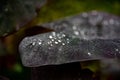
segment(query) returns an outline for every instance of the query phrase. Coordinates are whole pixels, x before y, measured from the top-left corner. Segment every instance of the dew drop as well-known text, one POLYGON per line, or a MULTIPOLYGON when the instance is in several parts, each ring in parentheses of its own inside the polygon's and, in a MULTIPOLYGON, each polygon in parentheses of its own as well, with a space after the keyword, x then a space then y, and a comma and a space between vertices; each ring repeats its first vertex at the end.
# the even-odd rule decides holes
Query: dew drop
POLYGON ((41 45, 43 43, 40 42, 37 44, 41 45))
POLYGON ((63 42, 60 40, 58 40, 58 42, 63 42))
POLYGON ((57 40, 56 42, 55 40, 55 44, 58 44, 57 40))
POLYGON ((62 45, 65 45, 65 43, 62 43, 62 45))
POLYGON ((35 42, 33 42, 32 44, 34 47, 35 43, 35 42))
POLYGON ((79 32, 78 31, 74 31, 75 36, 76 35, 79 35, 79 32))
POLYGON ((50 34, 49 38, 52 39, 53 38, 50 34))
POLYGON ((88 55, 91 56, 91 54, 92 53, 88 52, 88 55))

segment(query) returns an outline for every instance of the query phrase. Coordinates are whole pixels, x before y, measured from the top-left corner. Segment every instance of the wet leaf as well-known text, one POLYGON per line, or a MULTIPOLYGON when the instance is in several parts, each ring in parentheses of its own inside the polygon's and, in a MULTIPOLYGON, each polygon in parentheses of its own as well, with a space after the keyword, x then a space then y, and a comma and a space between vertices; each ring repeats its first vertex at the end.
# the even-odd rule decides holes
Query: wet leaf
POLYGON ((47 33, 30 36, 23 39, 20 44, 19 49, 24 66, 33 67, 47 65, 55 65, 59 64, 68 63, 79 61, 83 61, 99 59, 119 59, 120 55, 119 53, 120 47, 120 39, 119 41, 120 35, 119 29, 120 31, 120 18, 116 16, 103 12, 91 11, 93 12, 83 13, 75 16, 64 18, 64 19, 49 23, 43 24, 42 26, 46 28, 54 29, 55 31, 47 33), (100 32, 98 24, 102 26, 101 27, 100 32), (102 35, 100 35, 98 34, 98 30, 99 32, 102 35))

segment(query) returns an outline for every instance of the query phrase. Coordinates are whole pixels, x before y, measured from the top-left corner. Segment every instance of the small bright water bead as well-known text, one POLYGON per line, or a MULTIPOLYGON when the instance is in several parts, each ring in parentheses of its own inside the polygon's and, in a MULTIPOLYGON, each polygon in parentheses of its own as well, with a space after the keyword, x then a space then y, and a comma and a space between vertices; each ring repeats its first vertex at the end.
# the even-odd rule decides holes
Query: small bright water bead
POLYGON ((56 41, 53 39, 51 39, 51 41, 56 41))
POLYGON ((70 39, 69 38, 66 39, 68 44, 69 42, 70 44, 70 39))
POLYGON ((78 31, 74 31, 75 36, 76 35, 79 35, 79 32, 78 31))
POLYGON ((54 37, 50 35, 49 38, 52 39, 54 37))
POLYGON ((32 45, 34 46, 36 43, 37 42, 33 42, 32 45))
POLYGON ((118 51, 120 50, 116 48, 115 47, 115 51, 119 52, 118 51))
POLYGON ((58 40, 58 42, 63 42, 60 40, 58 40))
POLYGON ((120 50, 118 48, 114 48, 116 49, 114 50, 120 54, 120 50))
POLYGON ((91 56, 91 54, 92 53, 88 52, 88 55, 91 56))
POLYGON ((55 44, 58 44, 57 40, 56 42, 55 40, 55 44))
POLYGON ((74 24, 73 29, 74 30, 78 29, 77 28, 74 24))
POLYGON ((53 45, 51 42, 50 46, 52 47, 53 45))
POLYGON ((37 43, 40 45, 43 43, 41 42, 37 43))
POLYGON ((40 39, 38 39, 38 44, 41 45, 42 45, 42 40, 40 39))
POLYGON ((62 33, 62 37, 65 37, 67 35, 63 34, 62 33))
POLYGON ((56 36, 56 33, 54 32, 51 33, 53 34, 51 35, 56 36))
POLYGON ((66 43, 62 43, 63 47, 65 44, 66 43))

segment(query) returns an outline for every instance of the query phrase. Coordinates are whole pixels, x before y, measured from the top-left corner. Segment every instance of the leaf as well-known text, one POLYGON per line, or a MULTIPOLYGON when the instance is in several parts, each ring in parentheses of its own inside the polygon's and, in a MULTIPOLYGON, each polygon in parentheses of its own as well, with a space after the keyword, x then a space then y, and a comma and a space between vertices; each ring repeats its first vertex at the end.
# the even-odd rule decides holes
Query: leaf
POLYGON ((3 0, 2 2, 1 0, 0 7, 0 36, 4 36, 8 34, 9 33, 13 32, 17 30, 22 26, 29 22, 31 20, 37 15, 36 10, 37 9, 41 7, 45 2, 45 0, 3 0))
POLYGON ((47 65, 52 65, 68 63, 79 61, 84 61, 100 59, 101 61, 104 57, 104 59, 119 59, 120 55, 119 53, 120 47, 120 39, 119 41, 120 35, 119 37, 120 34, 118 30, 120 29, 120 25, 119 23, 120 19, 119 17, 108 13, 103 12, 91 11, 93 12, 84 13, 70 17, 65 18, 61 20, 56 21, 49 23, 43 24, 42 26, 46 28, 54 29, 56 31, 47 33, 35 35, 29 37, 25 37, 21 42, 19 46, 19 52, 20 52, 23 65, 29 67, 33 67, 47 65), (100 26, 98 26, 98 24, 101 25, 101 29, 99 32, 103 35, 99 35, 98 32, 100 26))

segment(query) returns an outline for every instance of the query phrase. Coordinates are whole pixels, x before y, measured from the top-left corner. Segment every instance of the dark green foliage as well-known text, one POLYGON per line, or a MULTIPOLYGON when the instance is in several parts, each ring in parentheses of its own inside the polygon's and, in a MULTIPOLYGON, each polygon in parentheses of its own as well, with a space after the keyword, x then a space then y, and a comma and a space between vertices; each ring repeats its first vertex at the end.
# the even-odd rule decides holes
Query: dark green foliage
POLYGON ((22 26, 32 19, 32 18, 36 16, 36 8, 42 7, 40 6, 46 1, 44 0, 2 0, 0 3, 0 36, 4 36, 7 35, 7 34, 17 30, 22 26))

